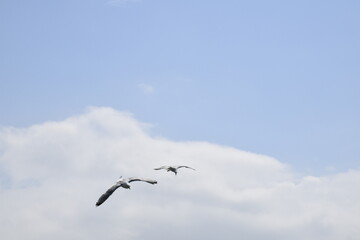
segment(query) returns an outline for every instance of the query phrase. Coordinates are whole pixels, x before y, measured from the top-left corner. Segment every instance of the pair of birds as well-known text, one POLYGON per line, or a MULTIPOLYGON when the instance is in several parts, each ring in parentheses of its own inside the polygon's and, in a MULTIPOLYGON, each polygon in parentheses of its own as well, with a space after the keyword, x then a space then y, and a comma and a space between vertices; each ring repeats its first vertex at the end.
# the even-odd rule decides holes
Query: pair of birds
MULTIPOLYGON (((133 178, 133 177, 125 179, 120 176, 120 178, 116 181, 114 185, 113 185, 103 194, 100 197, 96 203, 96 206, 99 206, 108 199, 117 188, 122 187, 126 189, 130 189, 130 184, 128 184, 132 182, 139 181, 146 182, 152 184, 157 184, 157 181, 155 180, 144 178, 133 178)), ((176 174, 177 176, 177 170, 181 168, 188 168, 194 170, 196 170, 188 166, 163 166, 161 167, 153 169, 156 170, 160 170, 164 169, 168 172, 170 171, 176 174)))

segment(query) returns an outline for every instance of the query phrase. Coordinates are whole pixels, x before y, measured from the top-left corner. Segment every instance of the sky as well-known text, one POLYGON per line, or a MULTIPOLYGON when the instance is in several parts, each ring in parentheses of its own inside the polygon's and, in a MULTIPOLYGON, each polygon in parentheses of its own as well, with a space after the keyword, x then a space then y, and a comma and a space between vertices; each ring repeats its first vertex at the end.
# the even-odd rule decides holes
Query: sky
POLYGON ((1 212, 8 213, 0 217, 0 237, 8 239, 80 239, 97 239, 105 235, 109 239, 159 239, 177 233, 174 239, 217 239, 225 234, 229 240, 245 236, 249 239, 353 239, 359 235, 358 199, 359 195, 360 135, 360 56, 360 2, 353 0, 286 1, 282 0, 233 1, 95 0, 32 1, 18 0, 0 0, 0 172, 1 212), (130 191, 120 189, 100 208, 93 208, 97 198, 121 175, 128 177, 142 175, 159 180, 156 186, 136 182, 130 191), (152 171, 154 167, 170 164, 187 164, 195 168, 196 172, 183 170, 176 178, 169 173, 152 171), (23 228, 18 230, 18 220, 23 228))
POLYGON ((0 180, 0 236, 5 239, 27 239, 32 240, 59 239, 99 239, 150 240, 170 238, 177 240, 184 239, 248 239, 252 240, 269 239, 284 240, 288 239, 303 240, 307 239, 332 240, 342 239, 355 240, 359 235, 360 191, 358 185, 360 178, 360 170, 356 169, 324 176, 300 175, 285 164, 272 157, 203 141, 175 141, 152 135, 150 125, 137 121, 131 113, 123 112, 107 107, 91 107, 82 113, 59 121, 41 123, 27 128, 4 128, 0 133, 1 166, 2 172, 0 180), (118 189, 100 207, 95 207, 96 200, 116 181, 120 174, 124 177, 141 177, 157 180, 156 185, 139 182, 131 182, 131 190, 118 189), (152 169, 161 165, 189 165, 197 170, 180 169, 176 176, 172 173, 152 169))

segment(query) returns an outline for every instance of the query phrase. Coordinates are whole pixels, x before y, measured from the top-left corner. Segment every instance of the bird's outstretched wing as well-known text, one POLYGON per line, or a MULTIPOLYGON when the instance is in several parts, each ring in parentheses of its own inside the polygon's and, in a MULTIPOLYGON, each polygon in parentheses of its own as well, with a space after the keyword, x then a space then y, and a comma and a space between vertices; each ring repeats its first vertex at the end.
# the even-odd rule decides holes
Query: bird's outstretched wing
POLYGON ((176 166, 176 169, 183 168, 188 168, 194 170, 195 170, 195 169, 188 166, 176 166))
POLYGON ((157 181, 155 180, 144 178, 138 178, 130 177, 132 178, 128 178, 128 182, 131 183, 129 182, 140 181, 146 182, 152 184, 157 184, 157 181))
POLYGON ((165 169, 166 170, 170 167, 168 166, 162 166, 158 168, 154 168, 154 170, 160 170, 165 169))
POLYGON ((116 184, 114 185, 107 190, 104 194, 102 194, 96 203, 96 206, 99 206, 109 198, 116 189, 120 187, 120 185, 116 184))

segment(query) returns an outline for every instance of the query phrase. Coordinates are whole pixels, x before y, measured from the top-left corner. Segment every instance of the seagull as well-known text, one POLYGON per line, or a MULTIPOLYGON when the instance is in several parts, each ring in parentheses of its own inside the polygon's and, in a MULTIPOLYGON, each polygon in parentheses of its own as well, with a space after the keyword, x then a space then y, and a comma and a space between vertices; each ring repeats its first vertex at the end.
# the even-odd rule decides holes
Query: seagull
POLYGON ((117 188, 122 187, 126 189, 130 189, 130 187, 129 183, 136 181, 141 181, 146 182, 152 184, 157 184, 157 181, 155 180, 143 178, 134 178, 132 177, 125 179, 121 177, 103 194, 102 194, 96 203, 96 206, 99 206, 108 199, 117 188))
POLYGON ((153 169, 155 170, 159 170, 163 169, 169 172, 170 171, 175 173, 176 176, 177 174, 177 170, 180 168, 188 168, 194 170, 196 170, 188 166, 163 166, 161 167, 153 169))

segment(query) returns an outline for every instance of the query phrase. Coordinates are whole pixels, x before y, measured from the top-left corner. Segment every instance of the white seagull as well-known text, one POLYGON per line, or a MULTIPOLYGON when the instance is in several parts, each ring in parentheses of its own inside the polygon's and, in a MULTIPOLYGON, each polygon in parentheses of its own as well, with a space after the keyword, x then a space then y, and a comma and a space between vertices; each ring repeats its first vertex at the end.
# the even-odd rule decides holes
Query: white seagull
POLYGON ((188 168, 194 170, 195 170, 195 169, 188 166, 163 166, 161 167, 153 169, 155 170, 159 170, 163 169, 169 172, 170 171, 175 173, 176 176, 177 174, 177 170, 180 168, 188 168))
POLYGON ((109 188, 104 194, 102 194, 96 203, 96 206, 99 206, 108 199, 117 188, 122 187, 128 189, 130 189, 130 187, 129 183, 136 181, 141 181, 146 182, 152 184, 157 184, 157 181, 155 180, 143 178, 133 178, 133 177, 125 179, 121 176, 114 184, 114 185, 109 188))

